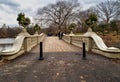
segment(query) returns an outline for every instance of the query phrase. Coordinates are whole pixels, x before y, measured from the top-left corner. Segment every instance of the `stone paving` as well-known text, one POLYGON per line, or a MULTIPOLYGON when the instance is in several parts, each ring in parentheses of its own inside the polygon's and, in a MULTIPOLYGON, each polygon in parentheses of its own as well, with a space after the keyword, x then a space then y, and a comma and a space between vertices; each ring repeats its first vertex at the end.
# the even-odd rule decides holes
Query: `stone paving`
POLYGON ((82 59, 82 54, 81 49, 77 47, 64 42, 65 41, 60 40, 56 37, 47 37, 44 42, 43 46, 44 50, 44 60, 38 60, 39 56, 39 45, 35 46, 29 53, 24 54, 18 58, 9 62, 5 64, 0 66, 0 82, 120 82, 120 63, 116 63, 116 62, 101 56, 91 53, 87 53, 87 59, 85 60, 82 59))

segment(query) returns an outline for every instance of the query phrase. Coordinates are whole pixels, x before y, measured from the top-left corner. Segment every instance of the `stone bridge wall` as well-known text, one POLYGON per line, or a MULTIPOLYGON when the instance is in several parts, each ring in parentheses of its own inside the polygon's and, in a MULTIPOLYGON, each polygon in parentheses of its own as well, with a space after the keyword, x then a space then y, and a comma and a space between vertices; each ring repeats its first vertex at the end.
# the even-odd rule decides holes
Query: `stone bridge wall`
POLYGON ((77 46, 81 48, 82 48, 82 43, 85 42, 86 47, 86 51, 91 51, 100 55, 102 55, 109 58, 116 58, 120 59, 120 52, 111 52, 113 51, 109 52, 100 50, 97 46, 94 40, 90 37, 88 37, 80 35, 68 35, 64 34, 63 39, 64 41, 77 46))
POLYGON ((36 35, 30 35, 26 33, 21 33, 17 36, 21 36, 24 37, 22 44, 23 45, 19 44, 18 43, 19 40, 17 40, 17 41, 13 43, 13 47, 12 48, 7 50, 7 49, 0 52, 1 58, 4 60, 10 60, 14 59, 19 56, 26 52, 29 52, 31 49, 42 41, 43 41, 43 39, 47 36, 43 33, 39 34, 41 35, 34 34, 36 35), (20 50, 16 52, 16 48, 18 49, 20 50), (14 46, 14 44, 17 44, 17 46, 14 46), (18 46, 22 46, 20 47, 18 48, 18 46))
POLYGON ((91 51, 91 46, 92 48, 91 44, 92 46, 92 39, 91 38, 79 35, 64 35, 63 38, 63 40, 69 43, 77 46, 81 48, 82 48, 82 46, 83 44, 81 43, 85 42, 86 47, 86 51, 91 51))

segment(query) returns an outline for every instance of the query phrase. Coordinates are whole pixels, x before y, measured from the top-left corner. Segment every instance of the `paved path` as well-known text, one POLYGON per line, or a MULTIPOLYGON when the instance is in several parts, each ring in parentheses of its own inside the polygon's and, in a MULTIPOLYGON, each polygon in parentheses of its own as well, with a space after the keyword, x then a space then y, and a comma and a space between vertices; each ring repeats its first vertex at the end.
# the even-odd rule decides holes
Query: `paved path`
POLYGON ((115 62, 111 60, 98 55, 92 54, 87 54, 87 60, 82 60, 82 56, 81 49, 72 45, 70 45, 55 37, 48 37, 44 42, 44 60, 40 61, 38 60, 39 54, 39 46, 34 47, 31 51, 32 52, 27 53, 20 57, 14 60, 9 62, 9 63, 2 66, 0 66, 0 82, 120 82, 120 64, 115 62))
POLYGON ((70 45, 61 40, 60 40, 56 37, 50 37, 45 39, 47 40, 44 42, 44 47, 45 45, 44 50, 44 52, 78 52, 82 50, 80 49, 79 48, 72 45, 70 45))

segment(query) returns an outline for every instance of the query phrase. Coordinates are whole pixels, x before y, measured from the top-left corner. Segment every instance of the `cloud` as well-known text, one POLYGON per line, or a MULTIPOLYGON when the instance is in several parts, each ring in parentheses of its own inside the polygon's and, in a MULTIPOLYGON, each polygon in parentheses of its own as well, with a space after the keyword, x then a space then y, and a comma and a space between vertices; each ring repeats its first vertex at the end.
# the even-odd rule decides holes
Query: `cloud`
POLYGON ((106 1, 104 0, 77 0, 81 3, 83 10, 90 9, 88 8, 93 7, 99 4, 100 3, 106 1))
POLYGON ((85 4, 99 4, 100 2, 104 2, 106 0, 98 0, 100 1, 96 0, 83 0, 82 2, 85 4))
POLYGON ((18 4, 17 4, 10 0, 0 0, 0 4, 4 4, 9 6, 16 7, 20 5, 18 4))
POLYGON ((4 24, 10 25, 14 25, 18 23, 17 22, 16 20, 17 14, 19 12, 17 12, 19 9, 18 10, 19 4, 16 3, 11 0, 0 0, 0 26, 2 26, 4 24))
POLYGON ((13 25, 17 24, 17 22, 15 18, 16 17, 18 17, 14 14, 11 14, 3 12, 0 12, 0 14, 2 17, 0 20, 0 25, 5 24, 9 25, 13 25))
MULTIPOLYGON (((0 0, 0 25, 6 23, 4 24, 11 25, 18 25, 17 21, 16 20, 18 13, 23 12, 24 12, 26 16, 30 18, 32 21, 33 19, 36 15, 36 13, 38 9, 39 8, 40 8, 47 5, 51 3, 54 3, 59 0, 0 0)), ((87 9, 91 6, 93 6, 100 2, 101 1, 105 1, 103 0, 98 0, 100 1, 96 0, 79 0, 79 2, 83 4, 83 8, 86 9, 87 9)))
POLYGON ((23 12, 25 13, 26 17, 29 17, 32 21, 33 19, 36 14, 37 9, 46 5, 50 3, 55 3, 56 0, 51 0, 53 1, 49 0, 0 0, 0 17, 1 15, 0 21, 0 25, 6 23, 4 24, 11 25, 18 25, 17 21, 16 20, 18 13, 23 12))
POLYGON ((10 6, 3 4, 2 5, 1 3, 0 8, 2 11, 0 11, 1 13, 3 11, 7 13, 15 13, 15 9, 16 10, 18 9, 16 7, 12 7, 12 9, 10 6))

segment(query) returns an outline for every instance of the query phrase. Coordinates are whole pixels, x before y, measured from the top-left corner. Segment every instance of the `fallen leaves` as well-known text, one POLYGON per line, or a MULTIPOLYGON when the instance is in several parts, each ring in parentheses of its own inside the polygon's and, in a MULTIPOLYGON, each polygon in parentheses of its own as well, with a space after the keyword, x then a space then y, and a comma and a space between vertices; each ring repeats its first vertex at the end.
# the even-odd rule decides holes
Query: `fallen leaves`
POLYGON ((58 76, 59 76, 59 73, 55 74, 58 76))
POLYGON ((4 60, 0 60, 0 66, 10 63, 10 61, 4 60))
POLYGON ((86 80, 84 79, 88 78, 88 75, 82 75, 81 77, 80 75, 81 82, 86 82, 86 80))
POLYGON ((80 76, 80 79, 84 79, 84 77, 82 76, 80 76))

